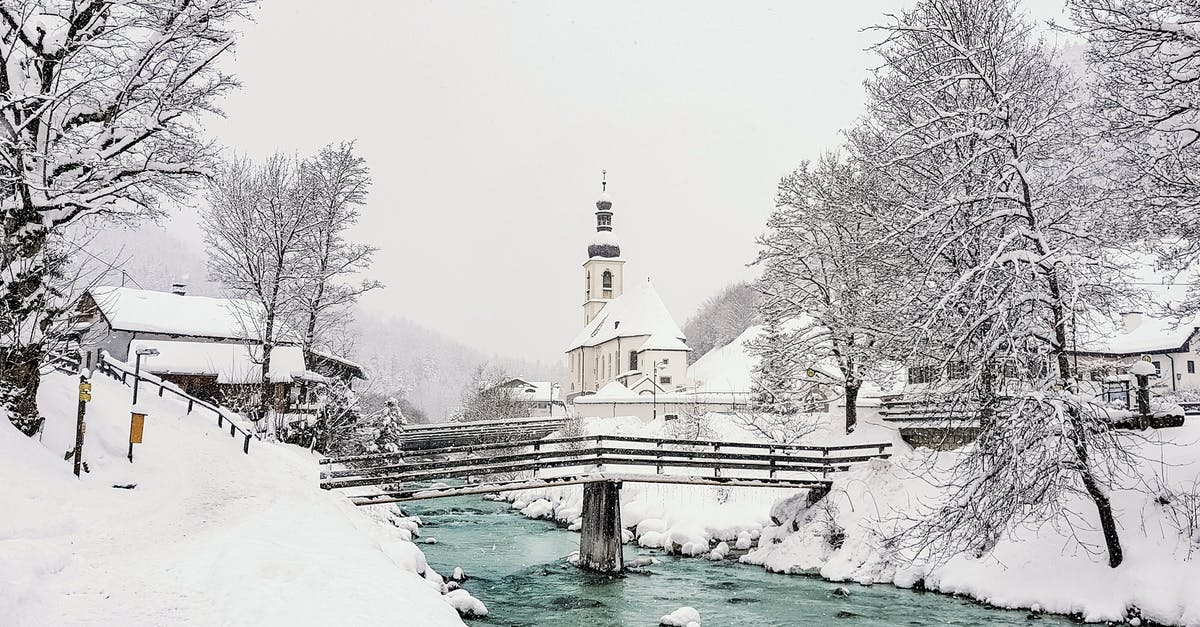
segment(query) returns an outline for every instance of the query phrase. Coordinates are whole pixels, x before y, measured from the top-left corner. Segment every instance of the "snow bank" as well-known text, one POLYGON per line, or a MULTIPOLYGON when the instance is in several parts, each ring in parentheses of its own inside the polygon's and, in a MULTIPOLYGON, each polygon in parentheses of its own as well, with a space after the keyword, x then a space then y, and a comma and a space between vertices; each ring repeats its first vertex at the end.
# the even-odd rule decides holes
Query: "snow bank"
POLYGON ((740 559, 784 573, 811 572, 832 580, 863 583, 891 583, 908 588, 920 583, 930 590, 966 595, 1003 608, 1029 608, 1079 616, 1088 621, 1121 621, 1139 612, 1141 616, 1165 624, 1200 625, 1200 537, 1190 538, 1179 532, 1153 491, 1146 493, 1144 481, 1153 485, 1153 474, 1165 472, 1174 486, 1189 489, 1200 475, 1200 425, 1151 432, 1137 453, 1144 466, 1112 495, 1126 561, 1117 569, 1109 569, 1103 555, 1093 555, 1071 535, 1103 552, 1103 544, 1091 502, 1074 496, 1068 508, 1082 514, 1085 524, 1054 521, 1035 528, 1020 528, 1003 537, 992 552, 981 557, 958 556, 941 565, 914 562, 909 554, 884 541, 898 529, 900 518, 921 514, 921 505, 938 497, 927 476, 930 468, 946 468, 953 454, 922 450, 888 461, 879 461, 835 479, 832 493, 824 502, 809 509, 796 499, 782 503, 772 512, 777 523, 764 530, 757 549, 740 559))
POLYGON ((687 606, 678 609, 660 618, 659 625, 667 627, 692 627, 693 625, 699 627, 700 623, 700 613, 694 608, 687 606))
POLYGON ((401 617, 421 625, 460 625, 461 619, 431 579, 434 574, 417 548, 396 533, 413 521, 387 521, 397 510, 355 508, 340 494, 318 490, 315 459, 300 448, 252 443, 250 455, 243 455, 239 441, 217 427, 209 411, 186 415, 186 406, 172 399, 145 395, 140 402, 148 411, 142 444, 136 446, 132 465, 127 459, 130 389, 102 376, 94 379, 83 455, 90 471, 77 480, 63 454, 73 447, 77 378, 53 373, 43 379, 38 405, 48 420, 39 438, 25 438, 5 421, 0 426, 0 564, 0 604, 6 625, 87 624, 387 624, 401 617))

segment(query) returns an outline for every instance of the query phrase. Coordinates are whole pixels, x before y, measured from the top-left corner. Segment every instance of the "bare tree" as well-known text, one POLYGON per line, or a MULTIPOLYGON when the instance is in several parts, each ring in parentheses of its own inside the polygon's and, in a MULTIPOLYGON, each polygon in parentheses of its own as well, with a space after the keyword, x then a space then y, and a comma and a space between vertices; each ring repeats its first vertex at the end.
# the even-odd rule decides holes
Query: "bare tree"
POLYGON ((237 83, 216 69, 216 60, 234 45, 231 24, 244 18, 252 0, 135 0, 124 2, 106 0, 54 3, 30 0, 0 2, 0 56, 4 67, 0 79, 0 277, 0 402, 13 424, 28 435, 37 430, 38 367, 44 355, 44 312, 53 300, 46 281, 53 260, 46 250, 53 234, 87 214, 119 219, 156 213, 159 197, 184 194, 186 180, 203 172, 214 151, 198 132, 197 115, 218 112, 216 100, 237 83))
POLYGON ((869 205, 877 195, 871 178, 857 164, 831 152, 814 164, 806 163, 780 181, 776 208, 768 222, 768 233, 760 239, 759 263, 765 267, 759 285, 763 293, 764 317, 777 317, 794 323, 784 332, 769 330, 755 349, 767 360, 787 362, 799 397, 838 386, 845 404, 845 433, 854 431, 857 421, 857 396, 865 380, 885 378, 883 368, 895 355, 896 338, 888 330, 896 330, 898 271, 905 249, 871 246, 884 237, 880 222, 869 205))
POLYGON ((519 396, 516 389, 500 385, 507 377, 503 370, 484 363, 476 367, 469 382, 463 392, 462 404, 454 416, 455 420, 464 422, 520 418, 528 415, 528 408, 519 396))
POLYGON ((334 334, 331 328, 345 320, 344 311, 363 293, 383 286, 378 281, 364 280, 354 285, 344 281, 366 270, 376 249, 368 245, 345 241, 345 231, 358 221, 360 207, 365 203, 370 181, 369 171, 364 160, 355 154, 352 141, 324 147, 309 163, 307 173, 311 177, 315 195, 314 224, 302 240, 304 255, 312 265, 304 285, 302 318, 304 347, 310 350, 319 346, 329 350, 334 334))
MULTIPOLYGON (((1074 24, 1068 28, 1088 41, 1086 57, 1091 70, 1091 112, 1095 114, 1092 122, 1109 151, 1112 164, 1105 176, 1113 183, 1107 193, 1127 205, 1138 208, 1133 235, 1153 241, 1161 268, 1175 271, 1194 270, 1200 262, 1200 110, 1200 8, 1194 3, 1171 0, 1069 0, 1068 5, 1074 24)), ((1190 314, 1200 311, 1200 285, 1192 285, 1180 313, 1190 314)))
POLYGON ((1064 494, 1079 493, 1095 504, 1111 567, 1122 563, 1122 551, 1107 491, 1130 460, 1104 408, 1080 396, 1068 356, 1075 319, 1111 313, 1117 267, 1106 252, 1116 243, 1104 234, 1105 208, 1089 184, 1095 161, 1082 132, 1075 82, 1050 49, 1037 39, 1012 0, 924 0, 875 29, 885 38, 876 48, 883 62, 867 85, 869 115, 852 134, 854 149, 866 168, 886 175, 884 213, 893 231, 883 245, 908 247, 921 261, 903 287, 916 320, 914 354, 946 366, 938 383, 948 397, 979 418, 980 437, 960 455, 941 505, 918 528, 920 545, 927 550, 986 550, 1012 525, 1055 518, 1073 521, 1064 494))
POLYGON ((209 205, 202 218, 210 256, 208 262, 210 276, 249 305, 238 313, 247 332, 260 346, 262 393, 259 398, 257 420, 265 419, 271 407, 270 372, 273 349, 282 342, 297 340, 295 331, 284 326, 304 306, 301 286, 307 281, 310 266, 305 258, 303 241, 316 228, 312 210, 314 194, 310 177, 305 176, 302 162, 277 154, 259 166, 243 159, 231 162, 214 180, 210 188, 209 205))

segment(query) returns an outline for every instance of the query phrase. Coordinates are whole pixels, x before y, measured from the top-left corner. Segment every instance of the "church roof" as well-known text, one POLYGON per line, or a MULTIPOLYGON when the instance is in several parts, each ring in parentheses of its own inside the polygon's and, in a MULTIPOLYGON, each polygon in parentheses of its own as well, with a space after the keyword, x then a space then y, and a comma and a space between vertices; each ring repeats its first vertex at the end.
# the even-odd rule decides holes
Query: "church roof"
POLYGON ((650 336, 646 348, 661 350, 688 350, 684 335, 670 314, 659 295, 650 283, 646 283, 632 287, 616 298, 606 303, 593 320, 579 333, 566 350, 571 351, 584 346, 596 346, 620 337, 631 337, 650 336))

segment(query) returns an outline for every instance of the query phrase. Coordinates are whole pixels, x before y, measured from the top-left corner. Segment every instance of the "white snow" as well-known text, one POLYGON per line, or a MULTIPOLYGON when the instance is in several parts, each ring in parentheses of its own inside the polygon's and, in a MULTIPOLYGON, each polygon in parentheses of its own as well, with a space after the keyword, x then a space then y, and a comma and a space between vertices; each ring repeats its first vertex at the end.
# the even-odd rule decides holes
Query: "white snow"
POLYGON ((103 315, 113 329, 139 332, 162 333, 217 338, 244 339, 259 339, 253 327, 248 327, 247 322, 263 319, 261 304, 243 300, 185 295, 123 287, 102 286, 91 288, 89 291, 103 315))
POLYGON ((1195 559, 1200 539, 1180 532, 1156 495, 1154 474, 1167 474, 1167 484, 1175 489, 1194 490, 1200 475, 1200 424, 1189 423, 1182 427, 1148 432, 1133 454, 1140 461, 1135 474, 1111 494, 1126 560, 1118 569, 1110 569, 1103 556, 1103 541, 1095 520, 1095 507, 1084 497, 1070 495, 1068 509, 1081 514, 1084 524, 1068 525, 1059 520, 1013 530, 1000 540, 994 551, 981 557, 958 556, 941 565, 911 561, 906 552, 887 548, 883 541, 905 517, 919 514, 921 504, 934 501, 938 493, 928 474, 931 467, 945 468, 955 453, 935 453, 922 449, 836 477, 828 502, 834 505, 832 519, 845 535, 839 549, 830 545, 830 514, 819 509, 807 511, 797 499, 773 511, 782 524, 765 529, 756 549, 740 559, 779 572, 814 572, 830 580, 893 584, 908 587, 921 580, 928 589, 969 596, 1000 607, 1031 608, 1062 614, 1078 613, 1087 621, 1124 621, 1128 607, 1139 607, 1143 617, 1166 624, 1200 625, 1200 560, 1195 559), (1092 551, 1080 545, 1071 534, 1090 545, 1092 551))
POLYGON ((688 627, 700 624, 700 613, 694 608, 689 606, 685 606, 677 609, 669 614, 665 615, 660 618, 660 625, 668 627, 688 627))
POLYGON ((577 336, 568 346, 567 351, 586 346, 596 346, 619 337, 649 336, 656 339, 656 350, 688 350, 685 341, 685 336, 676 323, 653 286, 648 282, 630 286, 619 296, 606 303, 599 313, 577 336))
POLYGON ((88 405, 84 458, 91 472, 75 478, 63 453, 73 447, 77 379, 52 373, 44 377, 38 403, 48 422, 41 436, 30 440, 0 420, 0 567, 0 622, 6 625, 323 624, 391 624, 400 616, 416 625, 461 625, 452 604, 430 580, 435 576, 417 547, 400 539, 385 508, 355 508, 342 495, 318 489, 316 460, 301 448, 252 442, 249 456, 205 411, 186 415, 186 405, 168 397, 139 399, 150 413, 132 464, 126 461, 130 389, 104 377, 93 378, 93 402, 88 405))
MULTIPOLYGON (((262 347, 257 345, 190 341, 152 340, 135 339, 131 342, 128 363, 132 366, 138 349, 151 348, 158 350, 160 354, 142 358, 142 370, 158 374, 197 375, 215 376, 219 384, 250 384, 261 380, 262 347)), ((302 348, 297 346, 276 346, 271 350, 270 381, 278 383, 288 383, 295 379, 308 378, 302 348)))

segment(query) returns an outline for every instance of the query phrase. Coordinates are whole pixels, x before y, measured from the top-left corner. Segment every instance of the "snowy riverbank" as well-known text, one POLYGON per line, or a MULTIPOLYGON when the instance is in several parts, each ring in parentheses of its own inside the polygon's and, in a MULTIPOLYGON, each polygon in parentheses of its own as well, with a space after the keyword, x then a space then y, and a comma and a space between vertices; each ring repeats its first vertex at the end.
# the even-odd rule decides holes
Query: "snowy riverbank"
POLYGON ((144 442, 135 449, 133 465, 126 460, 130 390, 102 376, 94 378, 84 455, 90 471, 77 480, 63 455, 74 443, 75 377, 53 374, 44 377, 38 400, 48 420, 40 440, 23 437, 4 420, 0 422, 0 555, 0 604, 6 625, 306 624, 391 624, 462 625, 452 605, 470 601, 441 595, 442 582, 401 528, 414 522, 392 518, 391 508, 366 512, 351 505, 342 495, 318 490, 316 458, 296 447, 252 442, 249 456, 205 411, 186 415, 185 404, 155 396, 152 388, 142 387, 142 404, 148 411, 144 442))
MULTIPOLYGON (((1143 461, 1125 488, 1114 494, 1127 561, 1115 571, 1073 538, 1103 548, 1098 529, 1087 527, 1093 517, 1089 502, 1072 505, 1085 523, 1067 527, 1060 521, 1018 531, 1001 540, 994 552, 976 560, 961 556, 939 566, 913 564, 909 556, 885 543, 899 517, 916 515, 936 495, 924 469, 949 462, 951 453, 936 454, 898 444, 893 457, 835 477, 832 493, 820 507, 805 508, 806 494, 770 488, 724 488, 628 484, 622 487, 622 524, 629 530, 626 539, 643 547, 664 548, 689 555, 707 555, 723 541, 733 548, 732 556, 775 572, 818 574, 827 579, 865 584, 884 583, 964 595, 998 607, 1030 609, 1076 616, 1088 621, 1120 621, 1138 616, 1165 624, 1200 625, 1200 554, 1200 537, 1189 538, 1177 529, 1152 489, 1155 474, 1164 475, 1175 489, 1189 489, 1200 475, 1200 425, 1191 422, 1185 427, 1148 433, 1138 452, 1143 461)), ((504 494, 524 516, 552 519, 577 531, 582 508, 582 490, 577 485, 504 494)), ((667 424, 619 419, 615 421, 585 421, 585 430, 654 437, 667 436, 667 424)), ((731 422, 712 421, 714 439, 750 441, 754 437, 731 422)), ((853 440, 888 438, 882 427, 865 424, 853 440)), ((810 441, 847 442, 818 431, 810 441)))

